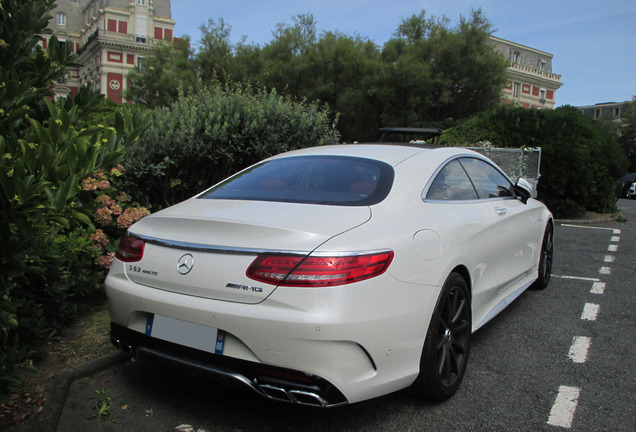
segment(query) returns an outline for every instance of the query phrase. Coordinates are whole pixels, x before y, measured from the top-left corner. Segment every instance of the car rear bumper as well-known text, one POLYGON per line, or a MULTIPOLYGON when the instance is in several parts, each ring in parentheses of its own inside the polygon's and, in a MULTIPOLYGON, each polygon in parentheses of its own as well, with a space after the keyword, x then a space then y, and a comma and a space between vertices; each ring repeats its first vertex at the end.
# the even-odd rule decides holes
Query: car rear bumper
POLYGON ((403 283, 382 277, 342 287, 310 291, 290 290, 285 295, 279 290, 261 304, 253 305, 206 299, 148 287, 133 283, 114 268, 106 279, 106 292, 111 314, 113 343, 134 356, 165 358, 232 378, 269 398, 317 406, 332 406, 360 401, 408 387, 419 373, 419 361, 428 323, 440 289, 435 287, 403 283), (221 330, 225 335, 225 344, 222 355, 206 352, 146 336, 146 324, 150 315, 164 316, 221 330))
POLYGON ((209 353, 153 338, 113 323, 110 336, 111 343, 125 352, 133 358, 151 358, 176 363, 221 376, 246 387, 269 399, 305 405, 321 407, 333 407, 348 403, 343 394, 333 385, 320 377, 291 370, 209 353))

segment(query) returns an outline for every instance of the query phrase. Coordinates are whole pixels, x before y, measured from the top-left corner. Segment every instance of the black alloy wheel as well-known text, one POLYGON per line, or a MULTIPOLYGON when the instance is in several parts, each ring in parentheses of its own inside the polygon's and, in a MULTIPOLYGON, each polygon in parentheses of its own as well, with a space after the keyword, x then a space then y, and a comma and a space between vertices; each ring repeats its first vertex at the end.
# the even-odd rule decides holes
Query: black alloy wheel
POLYGON ((420 364, 420 373, 411 388, 418 395, 429 399, 441 401, 449 398, 457 391, 464 375, 469 355, 472 329, 471 324, 471 305, 468 287, 463 277, 456 273, 452 273, 446 281, 443 287, 428 330, 422 353, 420 364))
POLYGON ((546 288, 549 284, 551 276, 553 261, 553 252, 554 248, 553 235, 553 228, 551 223, 547 224, 543 239, 538 270, 538 278, 532 286, 533 289, 542 290, 546 288))

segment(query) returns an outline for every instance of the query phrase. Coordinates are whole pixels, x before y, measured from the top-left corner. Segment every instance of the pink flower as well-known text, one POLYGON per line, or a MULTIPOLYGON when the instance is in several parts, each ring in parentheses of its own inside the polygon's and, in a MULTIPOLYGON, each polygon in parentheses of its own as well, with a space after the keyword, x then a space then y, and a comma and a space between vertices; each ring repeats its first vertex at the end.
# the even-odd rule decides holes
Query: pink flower
POLYGON ((112 221, 112 212, 109 208, 103 207, 104 208, 100 208, 94 213, 95 220, 99 225, 104 226, 109 225, 112 221))
POLYGON ((107 195, 100 195, 95 198, 95 200, 99 207, 110 207, 115 202, 107 195))
POLYGON ((97 184, 96 188, 100 190, 105 190, 110 188, 111 186, 109 181, 107 180, 102 180, 97 184))
POLYGON ((82 182, 82 188, 87 191, 94 190, 97 188, 97 182, 95 178, 90 177, 85 179, 82 182))
POLYGON ((112 252, 102 256, 98 257, 95 261, 96 264, 109 270, 111 266, 114 258, 114 253, 112 252))
POLYGON ((126 192, 121 192, 118 198, 119 201, 121 202, 125 202, 129 200, 130 200, 130 196, 125 193, 126 192))
POLYGON ((145 216, 149 215, 150 213, 146 208, 142 207, 140 208, 129 208, 125 209, 123 213, 117 218, 117 224, 118 228, 128 228, 134 223, 145 216))
POLYGON ((109 208, 114 216, 119 216, 121 213, 121 207, 113 201, 109 207, 109 208))
POLYGON ((91 248, 95 249, 99 249, 103 247, 106 247, 110 242, 110 241, 105 234, 101 229, 97 229, 90 237, 91 244, 91 248))

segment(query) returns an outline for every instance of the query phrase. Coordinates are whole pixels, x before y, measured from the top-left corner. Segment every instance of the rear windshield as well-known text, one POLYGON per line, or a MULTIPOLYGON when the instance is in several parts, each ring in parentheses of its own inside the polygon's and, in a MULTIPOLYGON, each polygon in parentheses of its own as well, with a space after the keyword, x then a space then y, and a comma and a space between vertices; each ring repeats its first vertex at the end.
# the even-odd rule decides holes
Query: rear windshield
POLYGON ((202 194, 199 198, 211 199, 251 200, 350 206, 360 206, 376 204, 384 199, 390 190, 394 176, 392 167, 385 163, 370 159, 339 156, 297 156, 276 159, 258 164, 228 179, 202 194))

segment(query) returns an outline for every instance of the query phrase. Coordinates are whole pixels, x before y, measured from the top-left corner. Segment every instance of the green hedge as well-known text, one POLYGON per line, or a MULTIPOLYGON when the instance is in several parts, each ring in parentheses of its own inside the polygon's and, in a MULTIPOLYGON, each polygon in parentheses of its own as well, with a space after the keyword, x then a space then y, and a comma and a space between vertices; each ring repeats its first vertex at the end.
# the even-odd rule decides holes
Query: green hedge
POLYGON ((488 141, 496 147, 542 147, 541 176, 538 186, 538 198, 547 204, 556 217, 578 216, 586 211, 607 213, 616 211, 616 182, 626 169, 627 159, 616 137, 606 132, 598 123, 586 117, 577 109, 570 106, 560 107, 554 110, 536 110, 508 106, 481 113, 460 125, 443 132, 442 142, 447 145, 474 145, 481 141, 488 141))
POLYGON ((125 183, 121 186, 133 192, 133 198, 137 201, 150 204, 153 210, 174 204, 190 197, 234 173, 269 156, 285 151, 304 147, 338 143, 339 137, 334 124, 329 119, 327 109, 318 105, 295 101, 287 97, 280 96, 274 91, 260 91, 247 87, 235 86, 230 88, 217 85, 207 87, 200 84, 195 90, 187 94, 181 93, 175 104, 170 108, 160 108, 153 111, 151 127, 139 142, 130 147, 123 163, 126 169, 125 183))

